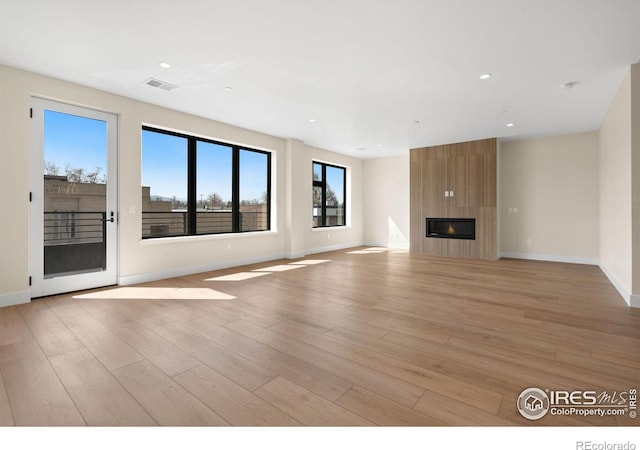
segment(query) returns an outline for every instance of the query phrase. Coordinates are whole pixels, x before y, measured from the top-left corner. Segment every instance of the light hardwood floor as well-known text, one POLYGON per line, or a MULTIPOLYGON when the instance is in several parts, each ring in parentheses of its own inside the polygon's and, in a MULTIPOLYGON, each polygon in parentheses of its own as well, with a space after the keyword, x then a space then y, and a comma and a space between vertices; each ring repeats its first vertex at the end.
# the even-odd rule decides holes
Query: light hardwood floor
POLYGON ((522 260, 476 261, 428 257, 381 249, 358 248, 315 255, 303 260, 284 260, 124 287, 115 287, 38 299, 29 304, 0 309, 0 425, 172 425, 177 426, 264 425, 268 426, 325 425, 363 426, 522 425, 638 425, 632 418, 548 416, 533 423, 518 414, 515 401, 524 388, 624 391, 640 385, 640 311, 629 309, 598 267, 522 260))

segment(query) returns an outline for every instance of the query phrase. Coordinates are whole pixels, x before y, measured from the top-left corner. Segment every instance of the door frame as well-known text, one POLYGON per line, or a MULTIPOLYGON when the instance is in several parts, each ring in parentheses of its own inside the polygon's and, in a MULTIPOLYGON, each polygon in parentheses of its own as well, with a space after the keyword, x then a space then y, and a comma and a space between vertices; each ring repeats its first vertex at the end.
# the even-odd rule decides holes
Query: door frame
POLYGON ((30 298, 45 296, 117 284, 118 276, 118 217, 118 116, 114 114, 36 97, 31 97, 30 148, 30 214, 29 223, 30 227, 29 240, 30 298), (112 210, 114 213, 114 223, 106 222, 106 270, 100 271, 56 276, 44 279, 44 240, 43 236, 44 188, 44 110, 48 110, 103 121, 107 128, 107 166, 105 170, 107 178, 106 205, 107 216, 112 210))

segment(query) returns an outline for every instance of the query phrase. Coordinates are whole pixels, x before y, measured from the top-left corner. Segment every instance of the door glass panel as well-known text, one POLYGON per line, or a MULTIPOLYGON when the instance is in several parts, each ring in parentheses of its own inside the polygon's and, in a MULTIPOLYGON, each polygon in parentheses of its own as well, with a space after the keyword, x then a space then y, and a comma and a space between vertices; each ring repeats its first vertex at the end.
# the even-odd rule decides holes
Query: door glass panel
POLYGON ((106 173, 107 163, 107 123, 103 121, 54 111, 44 110, 44 215, 43 219, 44 257, 44 278, 106 270, 106 233, 107 207, 106 173))

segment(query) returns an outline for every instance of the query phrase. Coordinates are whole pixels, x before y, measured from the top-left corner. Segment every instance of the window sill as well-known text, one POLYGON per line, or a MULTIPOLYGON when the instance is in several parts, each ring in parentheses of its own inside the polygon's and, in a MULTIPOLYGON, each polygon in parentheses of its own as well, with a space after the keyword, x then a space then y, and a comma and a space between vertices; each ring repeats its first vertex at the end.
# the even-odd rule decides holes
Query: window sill
POLYGON ((274 236, 278 234, 278 232, 273 230, 261 231, 237 233, 228 233, 214 234, 198 235, 180 236, 164 237, 140 239, 140 243, 143 245, 150 245, 170 243, 174 243, 198 241, 210 241, 230 239, 235 239, 253 237, 259 237, 274 236))
POLYGON ((347 226, 337 226, 317 227, 312 227, 311 231, 314 232, 320 232, 329 230, 334 231, 345 230, 349 230, 353 228, 349 225, 345 225, 347 226))

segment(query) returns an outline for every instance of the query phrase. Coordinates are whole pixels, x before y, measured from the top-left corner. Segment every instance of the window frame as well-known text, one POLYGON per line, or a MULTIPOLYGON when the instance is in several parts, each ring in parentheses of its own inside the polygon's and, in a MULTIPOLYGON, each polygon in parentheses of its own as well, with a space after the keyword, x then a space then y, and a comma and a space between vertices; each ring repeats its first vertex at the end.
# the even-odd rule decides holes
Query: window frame
MULTIPOLYGON (((155 127, 147 125, 142 125, 141 130, 187 139, 187 222, 186 233, 160 236, 142 236, 143 240, 181 237, 252 233, 272 231, 271 216, 272 199, 271 195, 272 181, 272 151, 256 149, 248 146, 230 143, 155 127), (232 227, 231 231, 226 231, 202 233, 197 232, 197 148, 197 142, 202 142, 232 148, 232 180, 231 201, 232 227), (267 190, 265 199, 267 208, 266 228, 258 230, 242 230, 242 224, 240 206, 240 154, 241 150, 254 152, 266 155, 266 173, 267 190)), ((141 163, 141 172, 145 169, 141 163)))
MULTIPOLYGON (((319 161, 315 160, 312 160, 312 188, 317 187, 321 187, 321 213, 322 223, 318 225, 312 225, 312 229, 343 227, 347 227, 347 197, 347 173, 348 169, 347 167, 319 161), (343 209, 344 213, 343 218, 343 224, 339 225, 326 225, 327 217, 326 213, 327 207, 326 203, 327 185, 327 176, 326 178, 327 167, 343 170, 343 209), (313 179, 313 167, 316 163, 321 166, 321 180, 317 180, 313 179)), ((312 211, 313 209, 314 205, 312 205, 312 211)))

